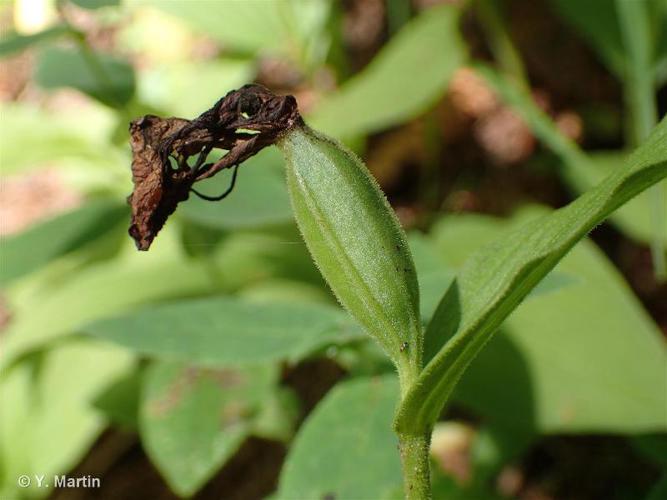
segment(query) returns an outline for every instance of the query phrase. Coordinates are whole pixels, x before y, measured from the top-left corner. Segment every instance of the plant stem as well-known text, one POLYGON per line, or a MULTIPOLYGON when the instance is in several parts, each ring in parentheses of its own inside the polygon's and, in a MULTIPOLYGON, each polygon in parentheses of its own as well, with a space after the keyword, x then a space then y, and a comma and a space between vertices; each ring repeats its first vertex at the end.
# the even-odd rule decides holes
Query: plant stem
MULTIPOLYGON (((619 14, 619 19, 622 37, 628 57, 624 85, 626 105, 630 119, 630 134, 632 146, 636 147, 646 139, 657 122, 657 114, 653 76, 651 32, 647 9, 645 2, 617 0, 616 4, 619 14)), ((667 208, 664 193, 664 183, 659 183, 649 191, 649 200, 654 232, 651 248, 654 272, 657 279, 664 282, 667 278, 666 247, 667 208)))
POLYGON ((405 496, 405 500, 429 500, 432 498, 431 489, 429 459, 429 450, 431 430, 429 429, 425 434, 417 435, 399 434, 399 444, 402 466, 405 496))
POLYGON ((493 54, 494 58, 502 70, 504 74, 515 79, 516 82, 526 88, 529 88, 528 80, 521 57, 510 36, 506 28, 506 24, 502 17, 499 6, 495 0, 477 0, 476 4, 478 17, 489 43, 489 47, 493 54))

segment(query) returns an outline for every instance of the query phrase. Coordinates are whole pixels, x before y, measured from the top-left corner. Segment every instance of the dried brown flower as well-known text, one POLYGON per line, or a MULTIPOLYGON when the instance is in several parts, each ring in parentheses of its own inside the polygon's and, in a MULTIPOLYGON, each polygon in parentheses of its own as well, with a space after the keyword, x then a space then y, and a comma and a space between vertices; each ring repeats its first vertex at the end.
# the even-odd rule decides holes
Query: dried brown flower
POLYGON ((132 221, 129 231, 139 250, 147 250, 155 237, 179 203, 187 200, 191 191, 205 199, 214 200, 223 198, 228 192, 216 198, 204 197, 191 188, 195 182, 208 178, 225 169, 235 167, 278 139, 282 133, 301 122, 295 98, 291 96, 276 96, 267 89, 258 85, 246 85, 240 89, 232 91, 216 103, 212 108, 193 120, 178 118, 162 118, 152 115, 147 115, 131 122, 130 131, 133 159, 132 166, 134 189, 128 200, 132 209, 132 221), (226 150, 226 154, 215 163, 206 163, 207 157, 214 148, 226 150), (195 156, 195 161, 187 161, 195 156))

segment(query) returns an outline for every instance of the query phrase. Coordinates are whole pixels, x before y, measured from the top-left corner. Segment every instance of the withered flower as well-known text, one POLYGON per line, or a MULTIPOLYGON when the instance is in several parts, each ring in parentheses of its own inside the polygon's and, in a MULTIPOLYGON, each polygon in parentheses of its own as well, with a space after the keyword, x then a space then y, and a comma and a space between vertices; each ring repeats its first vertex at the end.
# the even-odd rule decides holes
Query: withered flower
POLYGON ((132 210, 132 220, 129 232, 139 250, 147 250, 155 237, 179 203, 188 199, 190 191, 207 200, 218 200, 230 193, 232 187, 217 198, 200 195, 193 187, 194 183, 211 177, 224 169, 235 167, 278 139, 282 133, 301 122, 294 96, 276 96, 267 89, 258 85, 247 85, 239 89, 230 92, 216 103, 212 108, 193 120, 178 118, 162 118, 149 114, 130 123, 130 132, 133 158, 132 167, 134 189, 128 200, 132 210), (214 163, 205 163, 208 156, 214 148, 228 151, 221 159, 214 163), (195 161, 188 161, 192 157, 196 157, 195 161))

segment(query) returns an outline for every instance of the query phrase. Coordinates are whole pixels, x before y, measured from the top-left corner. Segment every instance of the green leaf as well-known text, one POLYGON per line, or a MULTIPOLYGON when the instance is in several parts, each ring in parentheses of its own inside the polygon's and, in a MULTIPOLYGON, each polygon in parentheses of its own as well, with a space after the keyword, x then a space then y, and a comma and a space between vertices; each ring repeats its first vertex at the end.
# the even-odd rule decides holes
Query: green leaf
POLYGON ((621 33, 618 21, 618 15, 616 5, 613 0, 588 0, 584 1, 574 0, 548 0, 556 12, 581 33, 581 34, 599 54, 606 66, 618 76, 623 74, 626 62, 621 33))
POLYGON ((115 380, 96 396, 92 404, 97 409, 103 413, 107 420, 124 430, 135 431, 138 429, 140 392, 142 381, 142 372, 138 370, 124 374, 115 380))
POLYGON ((190 496, 203 486, 236 450, 253 429, 253 420, 261 405, 270 393, 277 376, 273 368, 258 366, 242 370, 202 370, 176 363, 158 362, 148 368, 145 378, 140 415, 140 434, 146 452, 173 490, 181 496, 190 496))
POLYGON ((422 321, 427 322, 434 312, 442 295, 442 289, 455 278, 455 270, 446 266, 443 261, 435 252, 427 238, 416 232, 408 235, 408 240, 415 264, 417 272, 420 292, 420 310, 422 321))
POLYGON ((419 316, 419 294, 415 269, 405 236, 391 207, 363 164, 354 154, 334 141, 303 126, 290 130, 279 144, 286 158, 288 185, 297 222, 313 259, 340 302, 381 346, 397 366, 402 377, 408 377, 419 371, 421 364, 422 334, 419 316))
MULTIPOLYGON (((449 287, 439 306, 447 320, 443 325, 441 341, 446 342, 424 369, 418 379, 405 396, 397 414, 396 425, 400 431, 422 431, 434 422, 457 382, 471 361, 487 342, 506 317, 518 306, 521 301, 576 243, 617 208, 634 196, 667 176, 667 118, 656 129, 649 138, 629 159, 624 169, 618 170, 599 185, 567 206, 548 215, 534 220, 477 253, 469 259, 453 285, 449 287), (446 337, 449 332, 454 334, 448 341, 446 337)), ((434 334, 438 328, 430 328, 434 334)))
POLYGON ((0 239, 0 244, 2 251, 2 258, 0 264, 0 281, 5 287, 9 281, 35 270, 52 260, 62 255, 78 248, 102 235, 119 222, 121 218, 127 216, 128 209, 114 200, 96 200, 63 215, 58 216, 31 228, 24 232, 17 235, 0 239))
POLYGON ((209 291, 212 287, 209 273, 201 264, 189 261, 177 253, 175 238, 167 231, 162 233, 161 241, 149 255, 138 252, 128 243, 127 254, 113 260, 89 266, 70 277, 72 263, 56 262, 64 266, 66 277, 50 278, 47 267, 42 275, 36 273, 6 291, 15 318, 3 335, 3 355, 0 359, 0 367, 4 367, 17 357, 58 338, 78 331, 80 327, 95 320, 120 313, 138 305, 155 300, 188 296, 209 291))
MULTIPOLYGON (((590 241, 583 240, 558 264, 550 276, 569 276, 576 277, 565 286, 527 300, 505 321, 499 332, 473 362, 462 378, 453 397, 483 417, 484 421, 510 433, 606 432, 636 433, 664 427, 664 405, 656 386, 663 377, 665 349, 660 333, 616 270, 590 241)), ((434 238, 439 244, 439 252, 447 262, 451 253, 456 261, 464 248, 468 254, 531 217, 531 213, 523 213, 509 222, 482 216, 450 217, 436 225, 434 238)))
POLYGON ((291 388, 284 386, 274 387, 272 392, 263 400, 259 412, 255 416, 253 422, 253 435, 268 439, 284 441, 287 445, 293 436, 295 427, 302 413, 300 406, 300 400, 296 394, 291 388))
POLYGON ((667 472, 663 472, 662 476, 652 487, 649 493, 644 500, 657 500, 664 499, 667 495, 667 472))
MULTIPOLYGON (((654 239, 655 225, 652 219, 651 208, 651 201, 649 193, 642 193, 628 202, 611 216, 610 221, 626 235, 638 241, 648 243, 654 239)), ((585 168, 578 169, 573 175, 577 176, 583 185, 593 186, 599 182, 616 169, 621 169, 627 155, 614 152, 600 152, 590 156, 590 161, 585 168)), ((662 183, 652 189, 662 189, 667 197, 667 183, 662 183)), ((667 232, 667 226, 662 230, 667 232)))
POLYGON ((86 171, 97 171, 106 175, 122 174, 123 180, 128 181, 127 170, 130 157, 109 145, 108 138, 116 120, 111 110, 103 106, 87 106, 73 114, 68 114, 49 112, 27 103, 1 103, 0 110, 3 120, 12 125, 3 128, 0 138, 0 149, 2 153, 2 175, 9 175, 31 168, 45 165, 58 167, 59 172, 67 173, 67 168, 74 163, 85 165, 86 171), (35 137, 39 137, 39 147, 35 147, 35 137))
MULTIPOLYGON (((294 221, 282 172, 278 173, 280 158, 276 151, 266 150, 246 162, 239 168, 236 190, 226 198, 224 203, 212 203, 193 196, 180 208, 180 214, 189 221, 217 229, 244 229, 270 226, 289 223, 294 221)), ((197 190, 205 194, 216 195, 225 191, 230 181, 230 176, 220 174, 197 185, 197 190)))
POLYGON ((54 47, 49 47, 41 51, 36 66, 35 81, 45 89, 52 89, 62 87, 72 87, 112 107, 121 107, 127 104, 134 95, 135 88, 134 71, 131 65, 124 60, 101 53, 94 53, 83 49, 79 50, 54 47))
POLYGON ((633 437, 630 442, 635 450, 651 462, 667 470, 667 433, 660 433, 658 434, 647 434, 633 437))
POLYGON ((116 6, 120 5, 120 0, 69 0, 78 6, 83 8, 92 10, 104 7, 111 6, 116 6))
POLYGON ((170 360, 179 360, 202 366, 241 366, 269 361, 296 360, 327 344, 345 341, 362 335, 348 316, 337 308, 311 303, 272 302, 268 303, 246 301, 230 297, 211 297, 156 306, 115 318, 105 320, 86 326, 83 330, 97 337, 112 341, 143 354, 170 360))
POLYGON ((233 290, 254 285, 260 285, 268 280, 282 279, 292 281, 298 280, 326 289, 325 283, 309 256, 307 248, 301 239, 295 226, 274 229, 270 232, 265 228, 261 233, 235 232, 226 235, 219 247, 212 256, 212 260, 216 265, 215 269, 219 282, 229 289, 233 290))
POLYGON ((328 97, 314 111, 308 120, 315 128, 337 137, 349 137, 381 130, 404 122, 423 112, 445 93, 450 79, 454 72, 466 60, 465 49, 458 30, 459 9, 450 5, 443 5, 426 11, 406 25, 380 52, 368 67, 344 84, 338 92, 328 97))
POLYGON ((330 0, 313 0, 306 2, 295 0, 275 0, 268 2, 261 0, 225 1, 211 2, 205 10, 199 5, 188 0, 173 0, 166 2, 159 0, 151 0, 152 5, 186 22, 199 34, 206 34, 234 50, 245 52, 284 56, 288 57, 304 68, 312 67, 322 62, 327 53, 328 41, 325 28, 330 8, 330 0))
POLYGON ((394 375, 368 379, 358 379, 336 385, 308 417, 299 432, 291 448, 282 471, 278 495, 279 500, 315 498, 358 499, 385 499, 402 486, 401 467, 397 450, 398 440, 391 430, 391 415, 398 399, 398 386, 394 375))
MULTIPOLYGON (((0 459, 4 473, 0 477, 0 497, 5 498, 19 498, 44 496, 53 490, 33 487, 28 490, 17 491, 17 478, 22 474, 43 476, 52 479, 54 474, 65 474, 77 465, 105 427, 105 421, 97 411, 91 407, 90 402, 100 390, 131 367, 133 363, 132 357, 126 352, 113 346, 103 346, 98 343, 77 341, 45 352, 42 357, 18 365, 11 370, 4 371, 0 383, 0 459)), ((54 481, 44 481, 52 487, 54 481)))
POLYGON ((29 35, 21 35, 17 33, 10 33, 0 41, 0 57, 5 57, 33 46, 52 39, 72 33, 71 28, 65 24, 58 24, 39 32, 29 35))
POLYGON ((219 60, 176 62, 147 69, 138 75, 138 87, 137 92, 141 102, 175 116, 193 117, 202 113, 227 92, 239 87, 245 83, 254 79, 255 71, 251 61, 225 59, 219 60))
MULTIPOLYGON (((561 133, 549 116, 536 105, 531 96, 509 80, 489 68, 479 66, 476 71, 499 95, 502 100, 512 107, 522 116, 533 132, 545 145, 563 160, 563 177, 577 192, 585 192, 603 179, 614 169, 620 169, 622 165, 619 154, 587 155, 572 141, 561 133)), ((651 219, 648 195, 645 193, 630 201, 611 215, 610 221, 633 237, 645 242, 652 241, 654 229, 651 219)))
POLYGON ((291 302, 305 304, 303 305, 312 303, 330 305, 333 298, 322 282, 321 286, 294 280, 284 279, 274 279, 270 278, 249 285, 245 287, 239 292, 239 296, 252 301, 275 302, 291 302))
POLYGON ((616 0, 616 6, 623 45, 627 60, 623 79, 626 108, 629 115, 627 136, 631 138, 631 144, 638 144, 646 138, 658 120, 655 98, 654 47, 656 41, 651 29, 653 20, 651 16, 650 7, 652 0, 616 0))
MULTIPOLYGON (((567 22, 575 28, 599 55, 603 63, 621 80, 627 77, 626 71, 637 54, 628 45, 628 41, 633 44, 644 38, 641 44, 645 44, 646 54, 655 69, 654 74, 658 77, 661 66, 665 63, 665 23, 667 23, 667 11, 662 0, 630 0, 633 10, 642 11, 641 15, 648 23, 640 21, 625 9, 623 5, 613 0, 588 0, 583 2, 576 0, 549 0, 555 11, 567 22), (624 23, 628 26, 637 28, 637 32, 628 34, 623 33, 624 23)), ((648 74, 650 79, 651 70, 648 74)))
POLYGON ((667 82, 667 9, 663 2, 658 1, 651 4, 659 11, 653 14, 655 31, 657 32, 657 36, 655 54, 657 56, 655 66, 655 80, 657 89, 663 87, 667 82), (662 10, 658 9, 662 4, 662 10))
MULTIPOLYGON (((457 259, 470 255, 472 249, 477 249, 476 242, 489 240, 489 235, 499 234, 497 230, 504 225, 501 220, 477 215, 461 215, 446 219, 446 224, 437 224, 433 235, 437 237, 445 233, 454 233, 453 242, 446 245, 446 251, 438 251, 435 245, 422 235, 414 233, 409 236, 410 248, 415 261, 419 279, 420 293, 421 317, 426 322, 432 317, 442 296, 443 288, 447 289, 456 276, 456 269, 463 263, 457 259)), ((566 287, 578 280, 574 277, 564 273, 551 272, 530 294, 530 298, 536 296, 566 287)), ((428 359, 428 348, 426 348, 428 359)))

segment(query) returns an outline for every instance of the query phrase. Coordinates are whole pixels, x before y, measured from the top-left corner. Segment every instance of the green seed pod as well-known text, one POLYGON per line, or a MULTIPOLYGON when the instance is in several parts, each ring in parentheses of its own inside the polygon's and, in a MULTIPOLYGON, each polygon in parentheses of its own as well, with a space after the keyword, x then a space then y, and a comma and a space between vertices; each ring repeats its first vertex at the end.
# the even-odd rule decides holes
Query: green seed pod
POLYGON ((296 220, 313 259, 340 302, 380 344, 397 366, 402 379, 414 377, 421 369, 422 331, 419 316, 419 293, 415 269, 405 236, 393 211, 373 178, 356 155, 332 139, 301 125, 290 129, 277 144, 285 156, 287 165, 287 180, 296 220))

